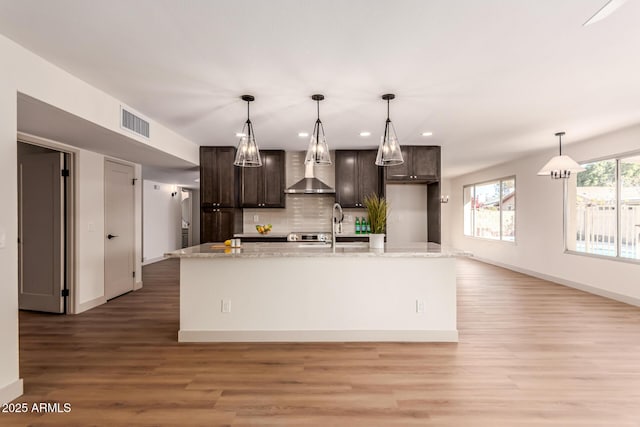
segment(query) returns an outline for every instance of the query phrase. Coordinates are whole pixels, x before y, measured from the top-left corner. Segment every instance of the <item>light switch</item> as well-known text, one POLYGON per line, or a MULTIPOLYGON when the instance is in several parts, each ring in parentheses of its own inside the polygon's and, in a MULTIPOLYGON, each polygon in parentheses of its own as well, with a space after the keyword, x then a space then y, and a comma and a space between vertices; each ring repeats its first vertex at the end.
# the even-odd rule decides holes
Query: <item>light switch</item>
POLYGON ((0 229, 0 248, 5 248, 6 244, 6 233, 4 229, 0 229))
POLYGON ((96 227, 94 222, 88 222, 87 228, 89 232, 95 232, 96 227))

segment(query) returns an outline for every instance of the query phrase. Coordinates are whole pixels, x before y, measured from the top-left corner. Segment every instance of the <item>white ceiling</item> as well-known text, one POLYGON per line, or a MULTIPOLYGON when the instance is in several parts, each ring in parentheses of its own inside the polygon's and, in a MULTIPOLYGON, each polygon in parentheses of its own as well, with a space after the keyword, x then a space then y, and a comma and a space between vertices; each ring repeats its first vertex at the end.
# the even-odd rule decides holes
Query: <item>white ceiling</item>
POLYGON ((246 108, 239 95, 253 93, 252 118, 260 148, 305 149, 307 141, 296 136, 301 131, 311 132, 315 118, 315 106, 309 95, 324 93, 321 112, 330 148, 375 147, 383 130, 386 110, 380 95, 389 91, 398 95, 390 110, 401 144, 442 144, 445 176, 453 176, 557 145, 553 132, 566 130, 569 155, 572 142, 640 122, 640 54, 640 1, 630 1, 606 19, 588 27, 581 26, 606 0, 349 0, 232 0, 135 0, 83 1, 0 0, 0 31, 22 45, 199 144, 204 145, 236 145, 235 132, 241 131, 246 108), (357 135, 364 129, 373 133, 368 139, 357 135), (433 137, 420 137, 422 131, 433 131, 433 137))

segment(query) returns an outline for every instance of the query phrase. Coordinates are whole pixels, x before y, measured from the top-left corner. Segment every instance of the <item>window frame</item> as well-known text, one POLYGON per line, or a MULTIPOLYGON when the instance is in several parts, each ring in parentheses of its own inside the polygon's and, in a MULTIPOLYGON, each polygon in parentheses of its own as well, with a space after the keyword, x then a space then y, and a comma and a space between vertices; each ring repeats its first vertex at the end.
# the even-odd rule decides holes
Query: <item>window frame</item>
POLYGON ((620 228, 621 226, 621 208, 622 202, 621 200, 622 186, 620 162, 626 158, 640 156, 640 151, 636 150, 634 151, 626 152, 604 156, 578 162, 581 166, 592 163, 614 160, 616 167, 616 183, 615 187, 616 191, 616 255, 612 256, 598 254, 585 252, 569 249, 568 244, 569 235, 568 231, 570 203, 575 203, 575 200, 570 201, 569 198, 568 180, 564 180, 563 191, 563 243, 564 249, 563 253, 567 254, 599 259, 640 265, 640 259, 629 258, 620 256, 621 250, 620 228))
POLYGON ((513 245, 517 245, 517 234, 518 200, 517 193, 514 203, 514 219, 516 226, 514 226, 514 235, 513 240, 505 240, 503 237, 503 221, 502 194, 503 182, 506 181, 513 180, 514 184, 514 193, 516 192, 517 184, 516 174, 501 177, 463 185, 462 190, 463 222, 462 226, 463 230, 463 237, 485 241, 495 242, 499 242, 513 245), (476 192, 476 186, 478 186, 498 181, 499 189, 499 229, 500 237, 496 239, 478 236, 475 235, 476 216, 475 215, 476 209, 472 208, 471 224, 472 235, 465 234, 464 217, 464 197, 466 188, 472 188, 472 199, 475 198, 476 192))

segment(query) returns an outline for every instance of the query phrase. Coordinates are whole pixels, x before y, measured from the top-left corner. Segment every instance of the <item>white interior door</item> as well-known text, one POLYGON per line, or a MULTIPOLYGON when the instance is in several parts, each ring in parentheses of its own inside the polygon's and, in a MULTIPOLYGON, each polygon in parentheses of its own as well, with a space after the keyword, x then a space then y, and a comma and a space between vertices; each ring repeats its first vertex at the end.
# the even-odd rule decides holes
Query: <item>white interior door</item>
POLYGON ((105 161, 105 168, 105 298, 111 299, 130 291, 134 290, 134 251, 135 247, 134 230, 134 170, 132 166, 109 161, 105 161))
POLYGON ((22 143, 18 143, 18 182, 19 230, 19 309, 59 313, 64 313, 64 299, 62 292, 64 285, 64 199, 64 179, 61 172, 64 167, 64 154, 50 149, 22 143))

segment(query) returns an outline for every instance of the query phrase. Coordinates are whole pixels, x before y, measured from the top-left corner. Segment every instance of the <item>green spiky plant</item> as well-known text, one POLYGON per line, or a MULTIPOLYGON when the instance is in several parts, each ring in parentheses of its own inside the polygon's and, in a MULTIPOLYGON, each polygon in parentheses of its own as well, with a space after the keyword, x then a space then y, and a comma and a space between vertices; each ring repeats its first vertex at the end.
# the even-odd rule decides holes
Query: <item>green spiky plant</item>
POLYGON ((385 198, 376 194, 372 194, 364 198, 364 205, 367 210, 368 218, 371 229, 371 233, 376 234, 385 234, 386 224, 389 212, 389 208, 388 203, 385 198))

